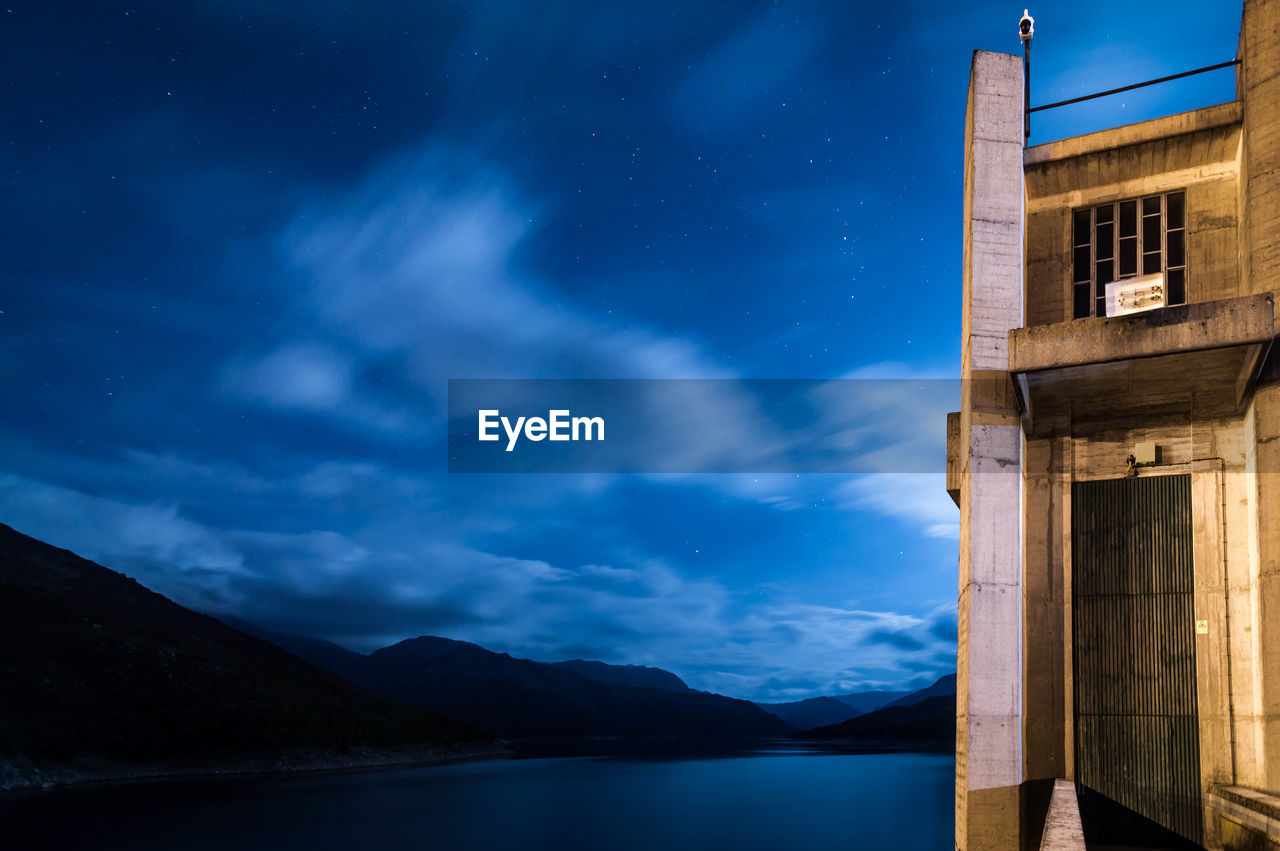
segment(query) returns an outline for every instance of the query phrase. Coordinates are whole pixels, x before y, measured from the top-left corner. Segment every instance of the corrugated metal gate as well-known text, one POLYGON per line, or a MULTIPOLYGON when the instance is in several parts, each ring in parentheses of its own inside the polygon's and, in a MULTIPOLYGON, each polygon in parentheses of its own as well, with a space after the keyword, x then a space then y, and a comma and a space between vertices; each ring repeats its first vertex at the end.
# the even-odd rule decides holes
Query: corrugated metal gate
POLYGON ((1119 845, 1168 844, 1174 835, 1197 842, 1201 839, 1201 807, 1194 640, 1191 493, 1189 474, 1074 483, 1072 488, 1073 616, 1076 778, 1087 841, 1119 845))

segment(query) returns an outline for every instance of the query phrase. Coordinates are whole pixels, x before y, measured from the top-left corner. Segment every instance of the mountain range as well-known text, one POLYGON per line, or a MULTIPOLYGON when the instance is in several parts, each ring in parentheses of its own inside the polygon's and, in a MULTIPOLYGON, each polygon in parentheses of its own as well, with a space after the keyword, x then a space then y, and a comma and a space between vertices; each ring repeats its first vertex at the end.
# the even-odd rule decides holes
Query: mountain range
POLYGON ((691 690, 675 675, 661 669, 583 661, 545 663, 511 657, 468 642, 429 636, 409 639, 364 655, 324 642, 266 631, 241 621, 232 621, 237 627, 277 644, 295 655, 388 699, 463 719, 507 737, 636 736, 733 737, 776 736, 792 732, 792 726, 750 702, 691 690))
POLYGON ((409 639, 366 656, 321 640, 271 632, 241 620, 227 619, 232 626, 263 639, 367 689, 394 700, 465 719, 511 737, 634 736, 650 735, 699 736, 774 736, 838 724, 876 710, 908 707, 930 698, 955 694, 955 675, 948 675, 919 691, 875 691, 820 697, 785 703, 752 703, 693 690, 674 673, 658 668, 580 660, 546 663, 520 659, 466 642, 430 636, 409 639))
POLYGON ((578 660, 550 663, 556 667, 574 672, 595 680, 609 684, 653 688, 680 693, 692 691, 687 684, 672 672, 653 667, 632 665, 612 665, 597 661, 578 660))
POLYGON ((956 700, 954 694, 935 694, 906 705, 889 706, 836 724, 809 730, 799 735, 807 739, 848 740, 863 746, 886 746, 912 750, 949 751, 955 747, 956 700))
POLYGON ((781 718, 801 731, 838 723, 911 697, 916 693, 901 691, 871 691, 860 693, 819 697, 784 703, 757 703, 761 708, 781 718))
POLYGON ((956 693, 956 674, 949 674, 941 677, 928 687, 905 695, 886 704, 885 707, 909 707, 935 697, 954 697, 956 693))
POLYGON ((472 725, 380 698, 271 644, 178 605, 121 574, 0 525, 0 759, 34 762, 91 757, 122 760, 168 759, 176 754, 209 755, 287 748, 335 749, 454 743, 489 739, 491 735, 472 725))
POLYGON ((757 703, 759 707, 783 720, 800 731, 820 726, 838 723, 861 714, 858 710, 836 698, 826 696, 785 703, 757 703))
POLYGON ((778 737, 813 728, 816 735, 891 737, 895 714, 907 713, 903 735, 911 736, 927 708, 946 703, 947 677, 919 693, 871 692, 764 705, 693 690, 675 674, 658 668, 577 659, 550 663, 521 659, 458 640, 422 635, 364 655, 326 641, 271 632, 229 617, 221 620, 188 610, 121 574, 0 525, 0 775, 15 766, 86 759, 138 761, 299 749, 327 751, 486 742, 496 735, 513 738, 653 737, 702 738, 778 737), (843 725, 861 722, 852 734, 843 725))

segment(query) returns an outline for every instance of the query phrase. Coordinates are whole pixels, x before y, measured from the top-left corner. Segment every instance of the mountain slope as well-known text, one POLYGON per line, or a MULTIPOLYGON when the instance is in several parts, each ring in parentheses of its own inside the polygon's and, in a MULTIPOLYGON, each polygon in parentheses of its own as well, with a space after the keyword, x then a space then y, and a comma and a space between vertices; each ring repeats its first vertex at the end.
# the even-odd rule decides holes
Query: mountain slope
POLYGON ((941 677, 928 687, 908 694, 886 705, 896 707, 905 707, 920 703, 932 697, 951 696, 956 695, 956 674, 949 674, 941 677))
POLYGON ((954 696, 941 695, 930 697, 907 706, 889 706, 838 724, 817 728, 802 734, 803 738, 852 740, 869 745, 885 745, 915 749, 947 751, 955 747, 955 715, 956 705, 954 696))
POLYGON ((407 640, 372 653, 355 682, 392 699, 459 717, 509 736, 775 736, 791 730, 785 723, 748 702, 700 692, 679 693, 660 689, 610 684, 594 680, 570 670, 489 651, 476 645, 442 638, 426 637, 407 640))
POLYGON ((832 696, 837 700, 854 708, 860 714, 870 712, 883 707, 912 693, 904 691, 869 691, 832 696))
POLYGON ((681 693, 692 691, 684 681, 671 672, 658 668, 634 665, 612 665, 601 662, 576 659, 562 662, 551 663, 553 667, 569 670, 597 681, 611 684, 652 688, 681 693))
POLYGON ((800 730, 806 730, 821 726, 839 723, 858 715, 859 711, 848 704, 832 697, 819 697, 794 702, 771 704, 757 703, 759 707, 785 721, 800 730))
POLYGON ((182 754, 224 754, 279 748, 335 748, 452 742, 484 737, 472 727, 428 712, 395 706, 258 639, 182 607, 123 575, 0 525, 0 756, 57 761, 90 755, 125 760, 163 759, 182 754))
POLYGON ((329 641, 274 632, 238 618, 218 616, 219 620, 248 635, 254 636, 320 668, 348 680, 364 666, 366 656, 329 641))
POLYGON ((749 702, 690 690, 676 691, 671 681, 684 685, 677 677, 659 669, 580 662, 547 664, 517 658, 462 641, 430 636, 409 639, 365 656, 347 651, 334 653, 335 644, 274 634, 259 630, 259 634, 319 666, 324 667, 369 690, 400 703, 427 708, 512 737, 641 736, 724 737, 776 736, 792 732, 790 725, 749 702), (578 672, 578 668, 613 679, 655 679, 670 687, 657 688, 608 682, 578 672))

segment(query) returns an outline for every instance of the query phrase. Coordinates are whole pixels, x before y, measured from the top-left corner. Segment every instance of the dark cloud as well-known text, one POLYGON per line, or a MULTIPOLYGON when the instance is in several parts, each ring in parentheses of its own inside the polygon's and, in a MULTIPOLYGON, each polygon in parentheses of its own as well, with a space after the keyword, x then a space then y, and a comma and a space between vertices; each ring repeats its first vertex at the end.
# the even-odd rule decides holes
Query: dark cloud
POLYGON ((950 643, 954 643, 957 638, 957 623, 955 618, 951 616, 943 616, 933 622, 929 629, 929 633, 939 640, 950 643))
POLYGON ((887 630, 877 630, 869 634, 868 641, 875 644, 882 644, 906 651, 914 651, 922 649, 924 645, 920 640, 904 632, 895 632, 887 630))

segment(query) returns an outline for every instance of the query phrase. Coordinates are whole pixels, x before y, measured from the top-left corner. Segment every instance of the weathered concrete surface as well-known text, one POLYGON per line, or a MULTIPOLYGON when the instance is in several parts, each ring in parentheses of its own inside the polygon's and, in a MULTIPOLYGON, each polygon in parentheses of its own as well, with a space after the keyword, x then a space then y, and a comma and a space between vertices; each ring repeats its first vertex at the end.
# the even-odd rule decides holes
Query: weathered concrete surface
MULTIPOLYGON (((1227 479, 1240 477, 1241 455, 1238 446, 1222 448, 1227 457, 1190 463, 1192 496, 1194 585, 1193 608, 1195 621, 1205 621, 1207 631, 1195 633, 1197 707, 1199 727, 1201 787, 1234 783, 1234 756, 1231 744, 1231 666, 1230 649, 1231 627, 1227 603, 1227 540, 1246 531, 1237 516, 1229 529, 1226 495, 1227 479)), ((1207 439, 1193 435, 1193 452, 1198 451, 1197 457, 1209 457, 1212 450, 1207 439)))
POLYGON ((1218 418, 1242 413, 1254 387, 1260 360, 1274 338, 1273 299, 1269 293, 1220 301, 1191 304, 1122 317, 1085 319, 1010 331, 1010 369, 1017 378, 1026 409, 1023 427, 1029 437, 1048 436, 1070 428, 1087 428, 1087 420, 1107 421, 1130 417, 1149 423, 1172 409, 1198 417, 1218 418))
MULTIPOLYGON (((1243 411, 1240 392, 1248 393, 1249 385, 1239 382, 1256 360, 1256 347, 1235 347, 1038 371, 1018 376, 1029 408, 1023 427, 1029 438, 1050 436, 1072 431, 1085 436, 1099 430, 1144 429, 1175 416, 1182 422, 1235 416, 1243 411)), ((1163 464, 1176 457, 1186 460, 1193 456, 1165 451, 1163 464)), ((1121 461, 1135 447, 1129 446, 1121 461)), ((1123 466, 1115 474, 1124 475, 1123 466)), ((1181 449, 1182 439, 1175 441, 1181 449)))
POLYGON ((1063 159, 1046 159, 1027 165, 1026 174, 1029 212, 1034 213, 1053 208, 1074 207, 1151 193, 1186 188, 1204 183, 1229 179, 1231 188, 1238 173, 1241 136, 1241 124, 1218 125, 1183 135, 1149 140, 1095 151, 1063 159))
POLYGON ((1246 0, 1241 39, 1237 102, 1020 151, 1021 67, 1017 57, 975 53, 966 130, 962 410, 948 425, 948 486, 961 506, 957 722, 956 847, 1011 849, 1040 831, 1028 826, 1026 791, 1046 778, 1074 778, 1071 483, 1126 475, 1125 458, 1140 441, 1159 445, 1159 462, 1137 475, 1192 474, 1195 619, 1206 624, 1195 640, 1206 847, 1246 847, 1280 825, 1280 804, 1259 790, 1280 791, 1280 347, 1275 346, 1274 299, 1280 288, 1280 0, 1246 0), (1071 320, 1070 215, 1074 208, 1173 190, 1186 190, 1187 305, 1118 319, 1071 320), (1010 374, 1029 408, 1018 417, 1010 374))
POLYGON ((1019 373, 1260 343, 1269 343, 1275 336, 1273 296, 1269 293, 1215 301, 1192 303, 1118 317, 1102 317, 1013 329, 1009 333, 1009 371, 1019 373))
MULTIPOLYGON (((1251 739, 1251 750, 1239 749, 1240 782, 1271 790, 1280 790, 1280 369, 1274 352, 1255 393, 1250 414, 1255 445, 1256 559, 1250 579, 1250 615, 1248 626, 1252 639, 1251 669, 1240 674, 1253 680, 1249 703, 1236 702, 1236 719, 1240 735, 1251 739)), ((1280 0, 1246 0, 1241 28, 1239 85, 1243 101, 1241 239, 1242 272, 1246 291, 1254 293, 1280 292, 1280 0)))
POLYGON ((1026 326, 1043 325, 1072 320, 1071 213, 1078 208, 1178 189, 1186 192, 1187 301, 1196 302, 1241 296, 1239 272, 1239 190, 1242 102, 1228 104, 1039 146, 1026 152, 1027 227, 1026 268, 1026 326))
POLYGON ((960 412, 949 412, 947 416, 946 471, 946 489, 958 508, 960 503, 961 455, 960 442, 961 416, 960 412))
POLYGON ((1280 798, 1248 788, 1235 786, 1222 786, 1211 789, 1206 795, 1206 813, 1210 820, 1217 840, 1213 845, 1231 851, 1254 851, 1258 849, 1280 849, 1280 798))
POLYGON ((1029 780, 1069 777, 1066 720, 1069 714, 1064 663, 1070 664, 1069 646, 1070 626, 1065 602, 1071 589, 1067 581, 1065 539, 1066 505, 1070 495, 1069 477, 1064 475, 1069 458, 1069 440, 1058 437, 1026 440, 1024 448, 1023 493, 1024 529, 1023 552, 1023 679, 1024 779, 1029 780))
POLYGON ((1074 782, 1064 779, 1056 779, 1054 786, 1048 814, 1040 847, 1041 851, 1082 851, 1086 849, 1074 782))
POLYGON ((1242 105, 1238 100, 1173 115, 1028 147, 1024 153, 1024 163, 1028 166, 1090 154, 1212 129, 1240 124, 1242 116, 1242 105))
POLYGON ((1021 540, 1020 468, 1022 435, 1007 371, 1009 330, 1022 324, 1023 262, 1022 113, 1024 99, 1020 57, 976 51, 973 59, 966 121, 962 349, 963 386, 958 438, 961 523, 960 537, 956 795, 956 848, 1017 848, 1020 841, 1021 725, 1021 556, 1013 542, 1021 540))

